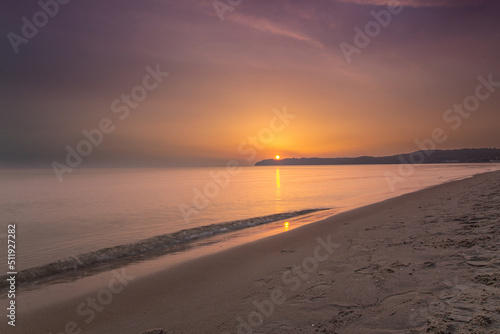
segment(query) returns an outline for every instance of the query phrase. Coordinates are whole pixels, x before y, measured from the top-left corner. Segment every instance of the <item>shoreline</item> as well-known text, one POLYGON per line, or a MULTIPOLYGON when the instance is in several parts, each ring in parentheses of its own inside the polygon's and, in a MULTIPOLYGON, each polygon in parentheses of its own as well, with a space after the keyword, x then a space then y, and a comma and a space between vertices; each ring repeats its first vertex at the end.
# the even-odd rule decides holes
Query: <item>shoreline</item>
MULTIPOLYGON (((42 289, 48 285, 75 281, 104 272, 130 265, 176 253, 188 252, 206 243, 218 243, 217 239, 233 238, 233 234, 240 234, 235 238, 242 239, 229 244, 230 248, 283 232, 283 231, 273 225, 289 220, 291 224, 286 224, 285 231, 320 221, 346 211, 349 211, 404 195, 434 187, 443 184, 473 177, 478 173, 445 181, 440 184, 427 186, 421 189, 372 202, 365 204, 355 204, 345 207, 305 209, 297 211, 292 211, 207 225, 181 230, 171 233, 140 240, 134 243, 122 244, 113 247, 109 247, 86 253, 75 255, 42 265, 21 270, 17 274, 16 281, 21 292, 42 289), (262 227, 267 231, 254 231, 262 227), (295 226, 297 221, 306 220, 295 226), (246 231, 248 235, 242 235, 237 232, 243 233, 246 231)), ((0 276, 0 299, 6 297, 8 275, 0 276)), ((193 259, 196 255, 185 257, 186 261, 193 259)), ((373 199, 374 195, 365 195, 373 199)))
MULTIPOLYGON (((193 242, 201 241, 211 237, 273 223, 282 220, 291 219, 318 212, 331 210, 331 208, 318 208, 274 214, 208 225, 186 229, 141 240, 134 243, 124 244, 101 249, 87 253, 75 255, 53 262, 19 271, 17 275, 17 283, 24 285, 39 281, 50 281, 64 274, 77 277, 83 271, 100 272, 99 268, 116 265, 122 266, 126 263, 132 263, 136 261, 160 256, 186 248, 191 247, 193 242)), ((7 279, 8 275, 0 276, 0 297, 8 285, 7 279)))
MULTIPOLYGON (((102 303, 91 320, 91 309, 84 298, 79 297, 25 313, 19 308, 19 325, 26 332, 44 331, 60 333, 69 324, 87 333, 139 333, 150 328, 162 328, 173 333, 218 333, 255 332, 278 333, 299 328, 305 333, 320 331, 344 333, 416 333, 423 332, 440 333, 455 327, 467 334, 467 326, 480 326, 485 334, 500 329, 499 320, 495 308, 498 303, 498 277, 493 274, 498 271, 498 222, 492 222, 492 216, 498 218, 498 210, 494 205, 500 196, 500 172, 488 172, 457 181, 452 181, 337 214, 326 219, 186 262, 148 276, 127 281, 122 278, 123 288, 119 293, 116 284, 110 295, 104 293, 106 287, 94 292, 95 300, 106 302, 112 297, 108 304, 102 303), (259 310, 258 305, 262 306, 262 324, 257 315, 253 327, 251 315, 259 310), (467 311, 459 307, 464 298, 470 302, 467 311), (297 265, 308 270, 297 271, 297 265), (478 209, 484 218, 479 219, 478 209)), ((134 277, 134 272, 127 272, 125 277, 134 277)))
MULTIPOLYGON (((342 168, 336 165, 325 168, 284 168, 279 175, 275 169, 248 169, 239 181, 225 191, 217 201, 217 205, 206 207, 192 223, 187 224, 179 214, 178 202, 187 203, 192 199, 188 188, 208 182, 209 169, 196 172, 168 171, 160 172, 119 170, 90 172, 85 170, 61 191, 47 176, 37 174, 13 175, 6 180, 4 192, 5 203, 14 206, 25 205, 34 209, 16 214, 7 210, 4 220, 19 223, 23 240, 22 251, 19 255, 19 271, 56 262, 71 255, 77 256, 120 245, 127 245, 168 233, 176 233, 183 229, 285 212, 322 207, 358 207, 453 179, 494 169, 491 164, 478 166, 470 164, 455 166, 416 166, 412 178, 397 184, 395 193, 382 174, 389 171, 399 175, 398 167, 378 167, 342 168), (165 188, 163 183, 184 175, 188 180, 201 178, 194 183, 178 183, 173 192, 168 191, 165 197, 156 195, 150 200, 145 200, 151 194, 149 190, 162 193, 165 188), (39 183, 38 190, 23 198, 15 189, 31 181, 39 183), (120 199, 127 191, 144 199, 125 206, 120 199), (64 198, 71 210, 56 206, 56 197, 64 198), (138 189, 128 183, 128 179, 139 179, 141 185, 138 189), (298 173, 309 178, 307 184, 292 176, 298 173), (45 208, 37 207, 40 196, 47 199, 45 208), (254 177, 262 178, 263 182, 258 184, 256 189, 251 181, 254 177), (103 189, 98 197, 93 197, 91 189, 103 189), (253 189, 249 199, 245 189, 253 189), (249 201, 254 204, 251 208, 243 205, 249 201), (128 218, 121 215, 125 211, 131 213, 128 218), (82 210, 87 206, 96 208, 89 211, 82 210), (155 181, 159 176, 164 182, 159 183, 155 181), (106 206, 100 205, 101 201, 108 201, 106 206), (174 195, 179 191, 182 195, 178 198, 174 195), (11 191, 18 196, 7 196, 11 191), (47 194, 39 193, 44 188, 47 194), (145 206, 151 209, 144 213, 145 206), (77 192, 69 190, 83 188, 77 192), (32 216, 38 210, 40 215, 32 216)), ((0 254, 0 260, 6 260, 5 254, 0 254)))

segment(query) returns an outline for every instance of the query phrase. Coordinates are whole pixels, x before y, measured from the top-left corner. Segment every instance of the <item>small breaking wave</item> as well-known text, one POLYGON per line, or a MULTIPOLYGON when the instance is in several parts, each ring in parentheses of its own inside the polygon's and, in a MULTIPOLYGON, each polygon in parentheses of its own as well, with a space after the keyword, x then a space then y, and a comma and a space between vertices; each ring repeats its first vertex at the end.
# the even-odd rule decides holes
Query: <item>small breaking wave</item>
MULTIPOLYGON (((328 210, 328 208, 322 208, 318 209, 310 209, 270 215, 198 227, 191 228, 168 234, 161 235, 146 239, 133 243, 103 249, 83 254, 72 256, 58 261, 24 270, 18 273, 16 279, 18 283, 28 283, 58 275, 79 270, 87 269, 110 263, 127 258, 131 258, 161 251, 167 251, 176 247, 182 245, 201 239, 221 234, 291 218, 319 211, 328 210)), ((0 278, 0 289, 7 287, 6 275, 0 278)))

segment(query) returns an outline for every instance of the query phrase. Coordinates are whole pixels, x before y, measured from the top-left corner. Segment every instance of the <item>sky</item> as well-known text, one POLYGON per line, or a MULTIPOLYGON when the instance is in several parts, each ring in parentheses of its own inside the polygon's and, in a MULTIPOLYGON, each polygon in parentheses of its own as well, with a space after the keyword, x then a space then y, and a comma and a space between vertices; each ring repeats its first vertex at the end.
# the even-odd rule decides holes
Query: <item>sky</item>
POLYGON ((386 0, 192 0, 2 1, 0 15, 0 167, 4 168, 64 166, 222 166, 233 159, 247 165, 279 154, 282 158, 299 157, 342 157, 391 155, 419 150, 418 142, 432 142, 440 149, 500 147, 500 83, 500 31, 500 2, 491 0, 401 0, 389 6, 386 0), (447 138, 435 142, 432 136, 437 127, 447 138), (471 112, 453 110, 454 106, 468 103, 471 112))

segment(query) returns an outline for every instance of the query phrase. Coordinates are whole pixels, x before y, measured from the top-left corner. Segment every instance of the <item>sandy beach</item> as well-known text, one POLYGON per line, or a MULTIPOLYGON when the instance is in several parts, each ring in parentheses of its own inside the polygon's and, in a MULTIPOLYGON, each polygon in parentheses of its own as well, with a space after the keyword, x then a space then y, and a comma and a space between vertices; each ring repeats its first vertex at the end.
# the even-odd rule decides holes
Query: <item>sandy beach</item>
POLYGON ((144 278, 128 280, 126 268, 115 270, 115 277, 105 289, 29 312, 18 311, 16 331, 2 323, 1 333, 111 333, 138 334, 151 329, 163 329, 165 333, 500 333, 500 172, 492 172, 430 188, 336 215, 325 220, 187 262, 144 278))

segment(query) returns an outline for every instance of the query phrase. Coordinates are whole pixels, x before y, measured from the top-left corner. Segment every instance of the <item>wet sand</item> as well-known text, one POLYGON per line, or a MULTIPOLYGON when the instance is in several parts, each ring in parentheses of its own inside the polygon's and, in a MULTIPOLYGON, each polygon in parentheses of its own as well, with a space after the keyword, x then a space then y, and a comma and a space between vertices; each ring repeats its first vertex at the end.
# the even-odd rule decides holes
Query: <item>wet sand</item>
POLYGON ((136 278, 124 268, 109 274, 109 282, 99 290, 28 312, 18 311, 15 331, 4 322, 0 326, 1 333, 139 333, 154 328, 161 328, 167 333, 500 333, 500 171, 437 186, 339 214, 324 220, 276 235, 182 263, 144 278, 136 278))

